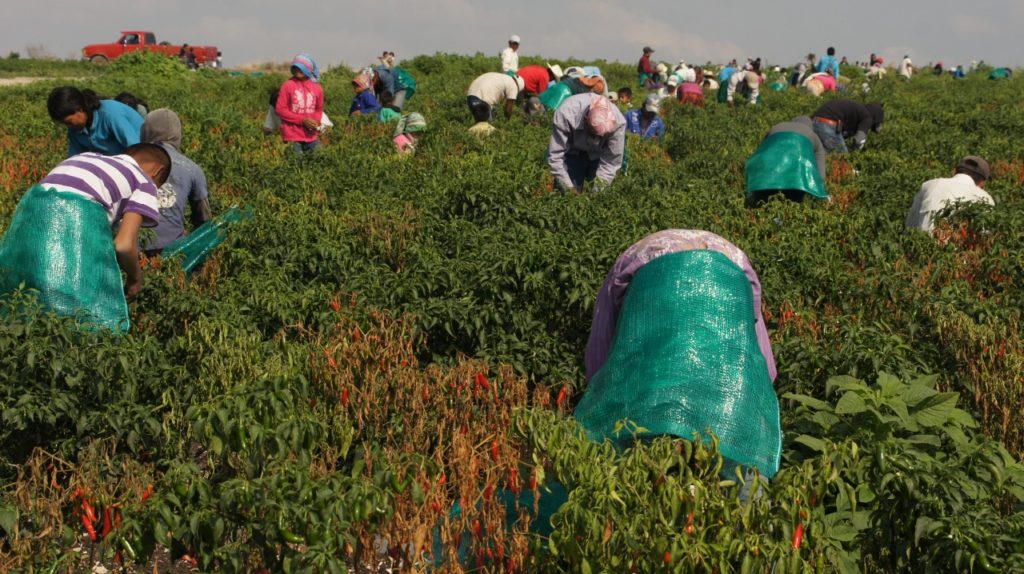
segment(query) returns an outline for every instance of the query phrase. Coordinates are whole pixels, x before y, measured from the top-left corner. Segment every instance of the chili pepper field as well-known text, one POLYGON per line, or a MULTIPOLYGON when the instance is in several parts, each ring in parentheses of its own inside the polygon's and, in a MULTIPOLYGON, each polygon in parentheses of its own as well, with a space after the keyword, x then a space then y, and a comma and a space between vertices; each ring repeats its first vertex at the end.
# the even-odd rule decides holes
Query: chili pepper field
MULTIPOLYGON (((390 125, 347 117, 352 72, 341 66, 323 74, 327 111, 336 124, 319 154, 302 162, 261 131, 268 91, 286 76, 187 71, 173 61, 129 56, 103 68, 0 61, 0 76, 73 76, 0 89, 0 224, 5 230, 21 194, 65 157, 66 133, 46 115, 48 91, 68 83, 109 96, 125 90, 182 116, 185 153, 206 171, 215 215, 236 204, 252 207, 254 218, 236 224, 200 273, 187 280, 176 260, 146 260, 141 295, 130 303, 132 330, 123 337, 87 331, 40 310, 29 292, 0 299, 0 572, 88 572, 98 562, 109 570, 255 572, 1024 572, 1024 345, 1020 334, 1024 281, 1024 80, 919 76, 908 84, 890 76, 851 98, 885 103, 886 123, 862 151, 829 158, 830 203, 773 201, 757 211, 744 206, 744 164, 772 124, 814 111, 821 101, 798 91, 764 93, 761 105, 728 108, 707 93, 705 110, 663 105, 668 132, 661 144, 629 138, 629 169, 602 193, 554 193, 544 160, 551 120, 497 119, 489 140, 474 139, 464 94, 471 79, 498 66, 494 58, 439 55, 402 62, 420 85, 405 110, 423 112, 429 126, 412 158, 395 155, 390 125), (763 284, 763 308, 776 358, 784 443, 782 468, 762 493, 741 504, 739 477, 720 476, 715 443, 661 438, 622 451, 588 441, 570 415, 585 391, 583 356, 597 291, 618 254, 650 232, 670 228, 712 230, 746 251, 763 284), (942 220, 935 238, 903 229, 905 215, 922 181, 947 176, 967 153, 989 160, 996 208, 970 207, 942 220)), ((636 82, 633 66, 599 63, 613 89, 636 82)))

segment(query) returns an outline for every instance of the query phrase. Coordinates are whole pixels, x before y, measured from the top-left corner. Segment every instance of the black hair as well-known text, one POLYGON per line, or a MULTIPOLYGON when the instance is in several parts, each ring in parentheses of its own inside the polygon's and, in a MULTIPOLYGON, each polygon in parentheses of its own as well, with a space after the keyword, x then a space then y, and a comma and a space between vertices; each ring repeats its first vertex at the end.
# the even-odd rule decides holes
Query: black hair
POLYGON ((632 96, 632 91, 630 87, 623 87, 616 91, 620 96, 624 94, 631 98, 632 96))
POLYGON ((761 69, 761 60, 762 59, 758 58, 750 63, 753 70, 754 71, 759 73, 761 69))
POLYGON ((275 107, 279 96, 279 87, 275 87, 270 89, 268 93, 269 97, 268 98, 268 103, 270 107, 275 107))
POLYGON ((90 117, 94 111, 100 108, 100 99, 94 91, 87 89, 79 89, 72 86, 62 86, 52 90, 47 99, 47 109, 50 116, 54 121, 60 122, 66 117, 80 111, 86 112, 90 117))
POLYGON ((835 48, 833 47, 829 47, 827 50, 827 55, 832 56, 836 55, 835 54, 835 48))
POLYGON ((149 108, 148 103, 129 92, 121 92, 113 98, 114 100, 122 103, 132 108, 137 110, 140 106, 148 110, 149 108))
POLYGON ((162 146, 151 143, 138 143, 127 148, 124 153, 134 158, 138 163, 147 162, 154 162, 159 164, 164 168, 161 180, 153 182, 159 187, 163 185, 168 177, 171 171, 172 162, 169 154, 162 146))

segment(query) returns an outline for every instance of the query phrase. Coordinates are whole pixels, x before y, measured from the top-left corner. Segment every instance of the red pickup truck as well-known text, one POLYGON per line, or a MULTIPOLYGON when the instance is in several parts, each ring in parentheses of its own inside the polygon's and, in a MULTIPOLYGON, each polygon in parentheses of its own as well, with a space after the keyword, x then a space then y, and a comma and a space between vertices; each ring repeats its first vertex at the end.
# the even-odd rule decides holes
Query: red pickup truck
POLYGON ((166 42, 157 43, 155 35, 150 31, 122 31, 120 39, 113 43, 97 44, 86 45, 82 50, 82 57, 94 63, 105 63, 126 53, 142 50, 162 53, 172 57, 181 58, 187 64, 191 62, 196 66, 218 67, 220 53, 215 46, 199 46, 185 45, 183 53, 183 46, 173 45, 166 42))

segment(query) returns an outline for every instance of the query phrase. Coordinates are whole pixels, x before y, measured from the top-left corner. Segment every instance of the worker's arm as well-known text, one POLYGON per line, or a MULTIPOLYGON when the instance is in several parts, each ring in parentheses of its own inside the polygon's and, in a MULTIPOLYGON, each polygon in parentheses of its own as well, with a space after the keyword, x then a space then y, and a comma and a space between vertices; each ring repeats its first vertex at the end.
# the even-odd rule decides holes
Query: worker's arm
POLYGON ((505 100, 504 111, 506 119, 510 119, 514 110, 515 105, 516 101, 510 98, 505 100))
POLYGON ((624 156, 625 142, 625 125, 620 125, 612 135, 610 135, 599 157, 599 164, 596 173, 596 179, 599 180, 602 186, 606 186, 612 182, 621 168, 624 156))
POLYGON ((126 298, 132 298, 139 292, 141 285, 141 269, 139 261, 138 240, 138 233, 143 221, 143 216, 135 212, 126 212, 122 219, 114 243, 117 261, 126 276, 124 288, 126 298))
POLYGON ((549 142, 548 159, 548 164, 557 186, 565 190, 572 190, 574 186, 565 165, 565 155, 571 145, 570 136, 572 129, 564 115, 560 115, 556 112, 553 122, 551 138, 549 142))

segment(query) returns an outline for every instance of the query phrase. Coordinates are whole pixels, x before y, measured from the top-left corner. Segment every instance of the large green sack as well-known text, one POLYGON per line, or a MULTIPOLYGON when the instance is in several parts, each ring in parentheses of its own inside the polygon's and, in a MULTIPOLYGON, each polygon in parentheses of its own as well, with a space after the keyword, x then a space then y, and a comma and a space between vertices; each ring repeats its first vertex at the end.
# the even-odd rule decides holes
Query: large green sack
POLYGON ((593 377, 574 415, 593 440, 609 439, 623 446, 633 439, 627 430, 616 435, 616 422, 626 419, 645 430, 640 436, 672 435, 688 439, 711 430, 720 440, 720 453, 731 463, 756 468, 769 479, 778 471, 781 453, 781 433, 778 401, 756 338, 752 287, 743 270, 718 251, 696 250, 663 255, 646 264, 635 274, 625 295, 607 362, 593 377))
POLYGON ((182 256, 182 266, 186 274, 190 274, 203 263, 212 252, 226 239, 228 226, 239 221, 251 219, 252 214, 250 209, 243 210, 233 206, 221 215, 208 221, 185 236, 166 246, 162 252, 162 256, 166 258, 182 256))
POLYGON ((48 309, 65 316, 80 316, 86 323, 118 332, 128 332, 130 323, 121 274, 116 258, 110 224, 105 210, 101 205, 83 196, 35 185, 22 198, 0 243, 0 293, 13 292, 22 282, 28 288, 39 290, 38 299, 48 309))
POLYGON ((780 132, 769 135, 746 163, 747 196, 757 191, 778 190, 799 190, 819 199, 827 199, 828 195, 825 184, 817 168, 811 141, 801 134, 794 132, 780 132))
POLYGON ((540 100, 547 110, 555 111, 566 99, 573 95, 572 89, 564 82, 558 82, 545 90, 540 96, 540 100))
POLYGON ((394 70, 396 74, 398 86, 402 89, 406 89, 406 100, 410 99, 415 94, 417 86, 415 78, 405 70, 397 66, 394 70))

